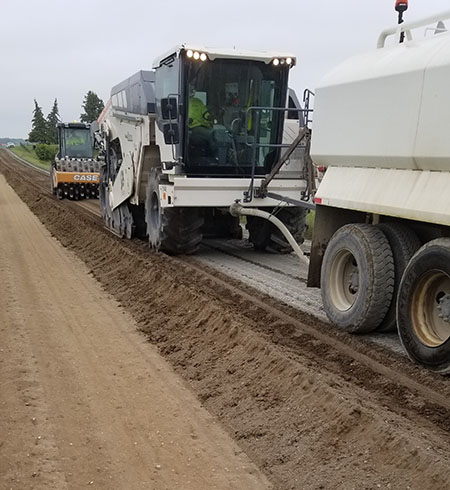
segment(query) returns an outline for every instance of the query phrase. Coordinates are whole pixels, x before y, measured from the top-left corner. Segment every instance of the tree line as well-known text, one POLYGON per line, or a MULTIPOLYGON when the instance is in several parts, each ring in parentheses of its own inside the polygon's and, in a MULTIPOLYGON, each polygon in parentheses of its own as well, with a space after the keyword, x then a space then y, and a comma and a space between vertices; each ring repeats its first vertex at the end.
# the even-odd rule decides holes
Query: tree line
MULTIPOLYGON (((33 115, 31 123, 32 128, 28 136, 28 141, 33 143, 44 144, 57 144, 56 126, 60 119, 58 104, 56 97, 52 108, 46 119, 43 112, 36 99, 34 99, 35 106, 33 111, 33 115)), ((81 122, 90 123, 97 120, 104 107, 104 103, 95 92, 89 91, 84 98, 82 105, 83 112, 80 116, 81 122)))

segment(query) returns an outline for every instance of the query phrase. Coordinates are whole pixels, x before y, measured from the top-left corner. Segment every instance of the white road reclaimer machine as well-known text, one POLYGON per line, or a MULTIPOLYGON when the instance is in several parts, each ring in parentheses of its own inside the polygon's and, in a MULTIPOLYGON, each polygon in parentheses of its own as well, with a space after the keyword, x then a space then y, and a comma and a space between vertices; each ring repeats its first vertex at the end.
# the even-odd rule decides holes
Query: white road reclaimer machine
MULTIPOLYGON (((290 163, 272 180, 268 189, 274 196, 281 194, 297 201, 308 199, 308 187, 304 162, 304 147, 295 141, 305 118, 294 92, 288 89, 289 70, 295 65, 295 57, 286 53, 261 53, 214 49, 182 44, 155 60, 152 71, 141 71, 111 89, 111 98, 99 119, 99 134, 103 143, 105 164, 102 168, 100 198, 103 217, 107 227, 120 236, 147 235, 151 246, 169 253, 192 253, 197 250, 203 235, 228 236, 238 235, 241 229, 238 218, 230 215, 227 208, 238 199, 244 207, 264 208, 283 222, 298 242, 302 242, 307 208, 281 202, 275 197, 255 197, 254 190, 283 154, 290 163)), ((257 217, 248 217, 249 238, 256 248, 279 252, 289 251, 290 247, 281 232, 269 222, 257 217)))
MULTIPOLYGON (((417 22, 394 27, 383 32, 379 37, 378 49, 352 58, 332 71, 316 90, 311 156, 315 164, 325 166, 327 170, 315 196, 317 207, 309 273, 309 286, 321 287, 324 307, 330 320, 341 329, 357 333, 395 328, 396 322, 402 343, 411 358, 437 372, 450 373, 450 48, 450 34, 443 23, 450 18, 450 11, 417 22)), ((396 1, 397 9, 406 8, 408 2, 396 1)))

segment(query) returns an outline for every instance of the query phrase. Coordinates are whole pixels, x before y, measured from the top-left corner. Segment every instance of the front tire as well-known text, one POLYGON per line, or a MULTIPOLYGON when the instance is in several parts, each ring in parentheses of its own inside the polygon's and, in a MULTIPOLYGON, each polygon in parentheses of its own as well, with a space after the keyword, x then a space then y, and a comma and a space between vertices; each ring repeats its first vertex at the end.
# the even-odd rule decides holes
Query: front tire
POLYGON ((394 286, 394 266, 392 252, 387 239, 381 230, 371 225, 361 224, 350 224, 342 227, 331 238, 324 255, 321 274, 321 286, 322 298, 325 311, 331 322, 341 330, 352 333, 365 333, 375 330, 382 322, 391 304, 394 286))
POLYGON ((450 238, 439 238, 424 245, 414 256, 409 263, 403 275, 400 285, 397 303, 397 322, 400 339, 410 359, 437 373, 444 374, 450 373, 450 238))
POLYGON ((155 250, 160 250, 171 255, 186 254, 192 254, 197 252, 203 237, 201 231, 204 221, 197 208, 163 208, 161 205, 159 186, 161 182, 161 173, 156 169, 152 169, 148 177, 145 213, 145 219, 147 226, 147 233, 150 247, 155 250))

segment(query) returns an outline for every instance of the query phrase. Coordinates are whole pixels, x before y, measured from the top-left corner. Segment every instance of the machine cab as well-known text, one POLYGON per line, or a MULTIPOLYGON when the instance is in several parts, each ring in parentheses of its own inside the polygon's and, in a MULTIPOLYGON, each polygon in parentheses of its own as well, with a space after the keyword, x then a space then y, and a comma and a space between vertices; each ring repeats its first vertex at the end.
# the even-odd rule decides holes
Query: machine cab
POLYGON ((58 158, 62 159, 66 158, 73 159, 94 159, 94 149, 90 126, 89 124, 79 123, 58 123, 57 128, 59 147, 58 158))
POLYGON ((295 64, 295 58, 290 55, 244 52, 234 50, 224 51, 182 46, 154 62, 157 123, 165 150, 161 151, 163 162, 181 163, 186 174, 192 176, 232 176, 249 177, 253 172, 259 176, 268 173, 279 154, 283 136, 283 127, 287 94, 289 69, 295 64))

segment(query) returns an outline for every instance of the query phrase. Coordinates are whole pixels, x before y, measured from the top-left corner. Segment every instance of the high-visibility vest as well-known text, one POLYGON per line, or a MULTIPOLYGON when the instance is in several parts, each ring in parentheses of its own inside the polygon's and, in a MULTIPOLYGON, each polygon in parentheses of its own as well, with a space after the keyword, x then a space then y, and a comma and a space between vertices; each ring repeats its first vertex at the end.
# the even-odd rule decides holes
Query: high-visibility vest
POLYGON ((195 97, 191 97, 189 101, 189 128, 202 127, 212 127, 212 121, 209 121, 204 118, 204 114, 208 111, 206 107, 200 99, 195 97))

